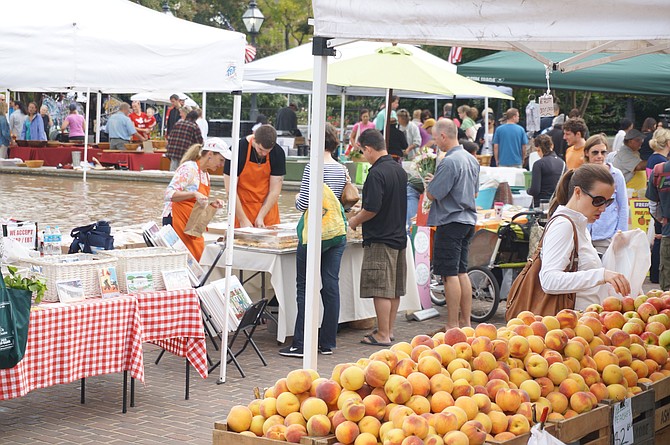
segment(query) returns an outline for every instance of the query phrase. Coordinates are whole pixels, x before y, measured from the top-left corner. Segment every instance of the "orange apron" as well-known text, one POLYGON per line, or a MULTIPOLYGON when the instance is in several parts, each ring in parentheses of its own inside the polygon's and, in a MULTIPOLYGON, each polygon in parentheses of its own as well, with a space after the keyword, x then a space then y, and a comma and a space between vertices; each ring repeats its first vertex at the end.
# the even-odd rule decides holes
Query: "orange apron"
MULTIPOLYGON (((195 237, 184 233, 185 227, 193 209, 196 199, 191 199, 172 203, 172 224, 174 229, 180 238, 197 261, 199 262, 204 249, 204 238, 200 237, 195 237)), ((210 195, 210 185, 200 181, 201 175, 200 167, 198 170, 199 185, 198 192, 206 196, 210 195)))
MULTIPOLYGON (((253 137, 249 141, 245 165, 238 179, 237 193, 247 218, 254 223, 265 200, 269 192, 271 169, 269 154, 266 157, 266 161, 261 164, 250 161, 250 153, 254 149, 252 145, 253 137)), ((274 225, 280 223, 278 203, 276 203, 265 216, 264 221, 266 226, 274 225)), ((235 227, 240 227, 238 218, 236 216, 235 227)))

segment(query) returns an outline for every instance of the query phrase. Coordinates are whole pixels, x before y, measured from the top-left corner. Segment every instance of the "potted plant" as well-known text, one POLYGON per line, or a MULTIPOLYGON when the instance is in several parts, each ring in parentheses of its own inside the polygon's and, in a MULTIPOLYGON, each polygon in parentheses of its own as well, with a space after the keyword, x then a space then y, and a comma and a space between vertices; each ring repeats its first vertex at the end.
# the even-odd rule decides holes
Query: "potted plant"
POLYGON ((45 282, 34 277, 23 277, 19 274, 17 268, 13 266, 7 266, 9 273, 8 275, 4 276, 4 281, 8 291, 15 290, 29 291, 31 296, 35 295, 34 302, 39 304, 42 299, 47 288, 45 282))

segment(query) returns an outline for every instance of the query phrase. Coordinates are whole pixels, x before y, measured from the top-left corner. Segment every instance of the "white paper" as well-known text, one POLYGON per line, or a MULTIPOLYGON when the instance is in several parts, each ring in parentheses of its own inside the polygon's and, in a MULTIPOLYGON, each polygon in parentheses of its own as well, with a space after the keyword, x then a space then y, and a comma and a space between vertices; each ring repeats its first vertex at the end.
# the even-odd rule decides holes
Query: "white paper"
POLYGON ((545 94, 539 97, 540 115, 542 117, 554 117, 553 100, 553 96, 545 94))
POLYGON ((626 397, 622 402, 615 405, 613 413, 613 445, 632 445, 634 440, 633 433, 633 420, 631 404, 631 399, 626 397))

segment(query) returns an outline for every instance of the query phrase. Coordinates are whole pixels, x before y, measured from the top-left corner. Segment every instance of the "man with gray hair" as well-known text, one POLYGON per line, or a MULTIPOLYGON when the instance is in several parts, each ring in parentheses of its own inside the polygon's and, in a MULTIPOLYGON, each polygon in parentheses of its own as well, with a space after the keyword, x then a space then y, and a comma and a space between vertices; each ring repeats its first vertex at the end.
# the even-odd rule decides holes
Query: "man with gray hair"
POLYGON ((470 326, 472 299, 471 283, 467 271, 467 263, 469 247, 477 219, 475 199, 479 189, 479 175, 480 167, 475 157, 469 154, 458 141, 458 130, 452 119, 440 119, 431 130, 438 149, 446 154, 438 165, 434 175, 427 175, 426 195, 432 202, 428 218, 428 225, 436 227, 433 245, 433 272, 443 277, 448 311, 447 329, 458 327, 470 326))
POLYGON ((128 117, 130 113, 130 105, 124 102, 119 106, 119 111, 110 116, 107 122, 106 127, 109 137, 110 149, 115 150, 125 150, 125 144, 130 142, 131 137, 135 136, 139 141, 143 141, 147 138, 138 133, 130 118, 128 117))

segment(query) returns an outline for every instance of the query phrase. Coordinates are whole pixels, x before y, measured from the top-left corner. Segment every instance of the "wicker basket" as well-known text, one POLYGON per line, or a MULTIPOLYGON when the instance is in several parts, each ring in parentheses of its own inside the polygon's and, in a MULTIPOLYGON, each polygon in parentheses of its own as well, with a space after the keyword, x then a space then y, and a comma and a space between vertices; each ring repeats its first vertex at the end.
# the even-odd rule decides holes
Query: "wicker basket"
POLYGON ((32 270, 45 278, 47 287, 43 301, 59 301, 56 284, 57 282, 65 280, 81 279, 83 286, 85 296, 97 296, 101 295, 100 288, 98 271, 102 268, 116 265, 118 259, 110 257, 104 257, 87 254, 77 254, 73 255, 61 255, 39 258, 24 259, 22 262, 32 270), (59 262, 64 260, 68 260, 68 262, 59 262))
POLYGON ((188 252, 184 251, 176 251, 168 248, 160 247, 148 247, 144 248, 113 250, 100 252, 100 254, 114 257, 118 259, 117 270, 117 277, 121 292, 127 293, 126 278, 126 273, 131 272, 150 271, 153 276, 153 284, 154 290, 158 291, 165 290, 165 286, 162 275, 162 271, 168 271, 182 269, 187 269, 187 260, 188 252))

